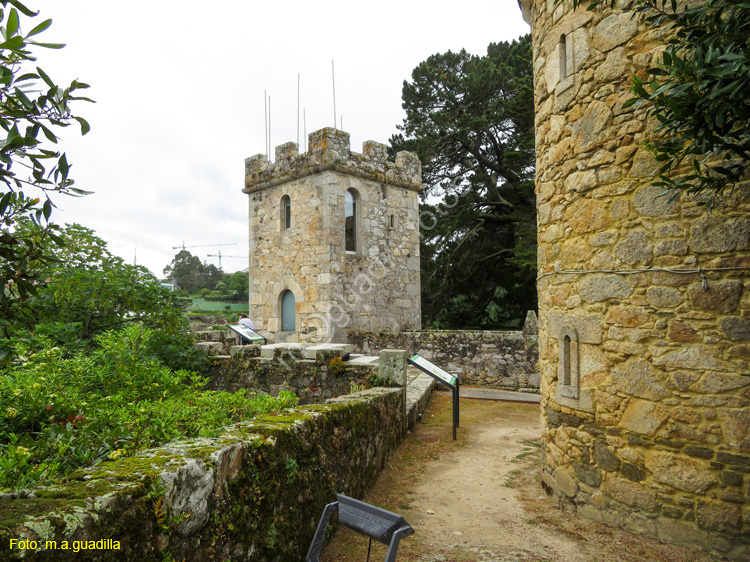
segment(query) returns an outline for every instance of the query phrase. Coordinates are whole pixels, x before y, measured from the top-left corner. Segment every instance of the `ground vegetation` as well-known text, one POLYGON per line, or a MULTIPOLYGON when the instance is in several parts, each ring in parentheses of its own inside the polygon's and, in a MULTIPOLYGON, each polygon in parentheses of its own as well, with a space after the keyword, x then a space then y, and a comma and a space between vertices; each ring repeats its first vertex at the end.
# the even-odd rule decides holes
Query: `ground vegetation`
POLYGON ((15 359, 0 379, 0 490, 15 491, 65 479, 74 470, 124 456, 180 438, 217 435, 222 427, 263 414, 295 405, 298 399, 291 393, 282 391, 277 398, 240 391, 233 393, 202 390, 208 380, 189 371, 169 369, 154 352, 153 340, 158 333, 140 324, 131 324, 121 329, 95 335, 95 345, 73 352, 44 337, 42 347, 22 341, 16 342, 15 359))
MULTIPOLYGON (((70 351, 93 346, 97 335, 136 323, 155 330, 154 336, 149 340, 153 350, 165 364, 175 369, 206 370, 208 362, 204 354, 194 348, 184 313, 171 293, 145 267, 126 264, 123 259, 110 253, 105 242, 90 229, 74 224, 58 228, 55 244, 42 243, 47 257, 43 262, 37 262, 33 271, 36 278, 35 291, 11 318, 0 318, 0 327, 3 336, 0 340, 0 362, 13 361, 17 341, 24 341, 33 347, 42 345, 43 338, 70 351)), ((43 236, 32 221, 17 224, 17 229, 24 236, 43 236)))

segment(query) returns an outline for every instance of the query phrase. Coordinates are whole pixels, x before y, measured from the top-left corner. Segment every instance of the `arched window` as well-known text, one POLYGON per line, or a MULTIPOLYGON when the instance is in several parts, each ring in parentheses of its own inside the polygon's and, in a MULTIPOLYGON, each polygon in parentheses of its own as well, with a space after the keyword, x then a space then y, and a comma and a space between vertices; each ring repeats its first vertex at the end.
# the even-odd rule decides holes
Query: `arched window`
POLYGON ((358 250, 358 230, 357 226, 358 220, 358 198, 355 190, 349 189, 345 195, 345 252, 356 253, 358 250))
POLYGON ((296 331, 295 310, 295 298, 292 292, 287 290, 282 293, 281 300, 281 330, 287 332, 296 331))
POLYGON ((284 195, 281 199, 281 230, 289 230, 291 227, 291 201, 289 195, 284 195))

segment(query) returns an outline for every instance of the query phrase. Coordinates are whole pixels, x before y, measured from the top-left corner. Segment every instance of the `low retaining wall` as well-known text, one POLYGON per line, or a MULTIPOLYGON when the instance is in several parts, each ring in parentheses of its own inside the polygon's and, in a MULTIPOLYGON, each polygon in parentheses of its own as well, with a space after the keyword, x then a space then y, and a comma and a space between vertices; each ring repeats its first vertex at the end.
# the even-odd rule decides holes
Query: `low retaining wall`
POLYGON ((218 438, 182 441, 75 473, 69 483, 35 489, 31 498, 0 497, 0 560, 65 561, 140 561, 187 560, 201 562, 216 560, 290 561, 303 560, 325 504, 335 500, 335 492, 360 497, 369 488, 406 431, 404 388, 372 388, 322 405, 302 406, 290 412, 236 424, 218 438), (18 548, 11 540, 35 541, 40 550, 18 548))
POLYGON ((525 335, 522 331, 428 331, 372 332, 349 331, 348 341, 358 353, 376 354, 378 350, 389 348, 406 349, 410 355, 418 353, 449 372, 458 373, 462 384, 477 385, 506 390, 539 393, 538 352, 538 335, 525 335))
MULTIPOLYGON (((369 385, 367 378, 374 376, 389 382, 395 377, 399 379, 396 384, 403 385, 402 375, 393 372, 387 361, 378 361, 378 357, 371 358, 376 362, 368 364, 340 360, 344 353, 351 351, 351 345, 339 344, 308 345, 296 343, 278 343, 280 344, 235 346, 231 348, 231 357, 215 358, 208 389, 213 390, 226 390, 232 392, 243 389, 258 391, 276 396, 282 390, 291 391, 298 396, 300 404, 319 403, 327 399, 347 394, 369 385)), ((403 360, 396 371, 406 369, 403 360)), ((380 356, 389 356, 389 350, 383 350, 380 356)))

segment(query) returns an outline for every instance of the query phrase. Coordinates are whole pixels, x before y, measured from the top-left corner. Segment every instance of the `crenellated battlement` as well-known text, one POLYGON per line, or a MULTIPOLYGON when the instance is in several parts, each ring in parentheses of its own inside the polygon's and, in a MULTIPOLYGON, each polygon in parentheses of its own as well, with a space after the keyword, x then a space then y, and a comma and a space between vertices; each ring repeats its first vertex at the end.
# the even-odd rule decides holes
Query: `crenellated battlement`
POLYGON ((387 160, 387 145, 373 141, 364 141, 362 154, 350 151, 350 135, 346 132, 331 128, 324 128, 309 134, 308 139, 309 152, 299 154, 298 143, 290 142, 277 146, 275 150, 275 162, 269 162, 263 153, 245 159, 245 184, 244 193, 252 193, 299 178, 316 173, 332 170, 420 192, 423 187, 421 180, 421 164, 415 153, 404 151, 399 152, 395 162, 387 160))

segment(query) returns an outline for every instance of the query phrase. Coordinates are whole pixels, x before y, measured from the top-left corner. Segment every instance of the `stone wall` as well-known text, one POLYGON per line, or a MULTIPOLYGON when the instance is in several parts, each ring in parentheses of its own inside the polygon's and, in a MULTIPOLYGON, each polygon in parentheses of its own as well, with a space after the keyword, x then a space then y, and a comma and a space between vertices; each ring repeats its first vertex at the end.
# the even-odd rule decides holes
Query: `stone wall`
POLYGON ((375 376, 389 382, 394 376, 392 370, 386 369, 382 361, 363 364, 341 361, 341 356, 351 351, 352 346, 344 344, 305 345, 297 343, 280 344, 235 346, 231 348, 231 357, 215 360, 208 389, 235 392, 241 389, 248 389, 276 396, 282 390, 293 392, 298 396, 300 404, 319 403, 328 399, 351 393, 359 387, 369 386, 368 377, 375 376))
POLYGON ((622 109, 633 73, 644 77, 661 53, 660 30, 643 26, 632 14, 633 1, 619 0, 614 9, 587 11, 585 4, 573 12, 570 1, 521 0, 525 17, 531 23, 534 47, 537 170, 540 356, 544 441, 543 482, 556 504, 579 515, 669 541, 695 543, 735 560, 750 560, 750 256, 750 205, 746 186, 719 200, 710 214, 697 198, 665 195, 650 182, 657 163, 642 144, 654 131, 642 108, 622 109))
POLYGON ((239 336, 234 332, 228 329, 222 329, 220 330, 203 330, 194 332, 194 336, 197 341, 196 346, 201 349, 209 353, 216 355, 230 355, 231 347, 239 344, 239 336))
POLYGON ((528 392, 539 392, 539 377, 537 368, 538 352, 538 337, 532 334, 526 335, 520 331, 413 331, 391 332, 364 332, 350 331, 348 339, 358 353, 375 353, 381 349, 391 348, 408 350, 409 355, 418 353, 449 372, 458 373, 462 384, 484 386, 501 389, 528 392))
POLYGON ((405 434, 404 388, 376 388, 331 401, 324 405, 306 406, 254 421, 235 424, 219 437, 177 442, 124 459, 107 462, 75 473, 68 482, 35 490, 24 498, 0 497, 0 560, 63 561, 140 561, 186 560, 204 562, 213 560, 284 561, 303 560, 324 506, 335 499, 336 492, 361 498, 405 434), (43 546, 54 540, 58 550, 23 550, 9 548, 11 538, 32 540, 43 546), (76 550, 87 541, 105 541, 92 543, 93 549, 76 550))
POLYGON ((275 334, 276 341, 343 341, 347 330, 352 328, 373 330, 419 328, 421 324, 420 293, 418 191, 422 188, 420 162, 413 153, 400 152, 395 162, 388 162, 386 146, 372 141, 364 142, 362 154, 351 152, 348 133, 329 128, 309 134, 309 151, 300 155, 295 142, 276 147, 276 162, 269 163, 263 154, 246 159, 245 193, 249 195, 250 233, 250 315, 258 327, 275 334), (345 250, 345 195, 350 189, 357 195, 357 249, 350 252, 345 250), (281 294, 289 290, 296 300, 296 326, 294 332, 281 332, 281 294), (281 209, 284 197, 290 201, 290 225, 281 209))

